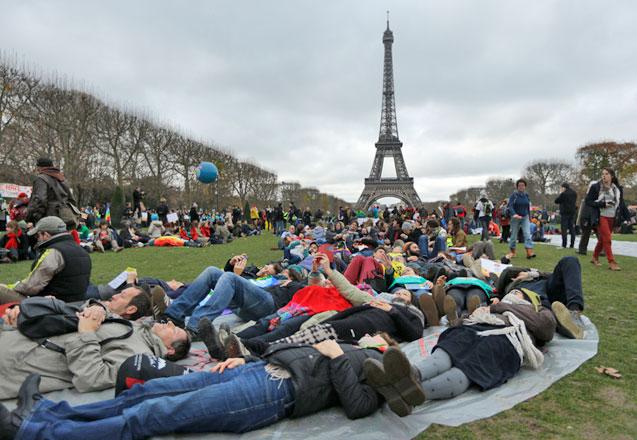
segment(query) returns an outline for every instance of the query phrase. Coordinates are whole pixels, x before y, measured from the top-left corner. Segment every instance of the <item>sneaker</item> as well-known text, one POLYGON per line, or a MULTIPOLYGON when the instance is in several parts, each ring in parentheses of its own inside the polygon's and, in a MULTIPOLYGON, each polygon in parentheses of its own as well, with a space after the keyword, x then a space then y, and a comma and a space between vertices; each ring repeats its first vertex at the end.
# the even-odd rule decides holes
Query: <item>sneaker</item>
POLYGON ((419 297, 419 305, 421 310, 425 316, 426 319, 425 323, 426 327, 439 325, 439 317, 438 310, 436 306, 435 302, 432 296, 425 293, 419 297))
POLYGON ((571 311, 563 304, 557 301, 552 303, 551 307, 557 321, 557 329, 559 333, 571 339, 583 339, 584 331, 584 326, 578 311, 571 311))
POLYGON ((405 354, 398 347, 389 347, 383 356, 383 364, 385 375, 390 382, 398 391, 402 399, 407 403, 414 406, 424 403, 425 399, 425 394, 420 382, 417 371, 412 366, 405 354))
POLYGON ((454 321, 458 319, 457 309, 457 305, 453 297, 447 295, 444 299, 444 311, 448 319, 450 325, 452 325, 454 321))
POLYGON ((203 317, 198 324, 198 335, 207 348, 208 352, 211 357, 220 361, 223 361, 227 359, 221 340, 217 331, 208 318, 203 317))
POLYGON ((393 386, 385 373, 383 364, 379 361, 375 359, 368 358, 364 362, 363 366, 367 384, 384 397, 389 407, 393 412, 401 417, 411 414, 412 410, 411 406, 402 398, 398 390, 393 386))
POLYGON ((151 305, 152 309, 153 317, 155 321, 159 321, 163 317, 166 310, 168 306, 168 298, 163 288, 157 285, 151 288, 151 305))

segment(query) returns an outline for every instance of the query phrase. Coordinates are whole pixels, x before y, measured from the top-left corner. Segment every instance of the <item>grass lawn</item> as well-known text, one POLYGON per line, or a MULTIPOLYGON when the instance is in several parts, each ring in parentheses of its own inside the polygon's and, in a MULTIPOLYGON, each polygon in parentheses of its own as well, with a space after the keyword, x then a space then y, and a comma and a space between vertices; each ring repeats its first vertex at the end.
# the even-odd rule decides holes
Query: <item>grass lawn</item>
MULTIPOLYGON (((590 257, 579 256, 583 269, 583 279, 587 314, 596 325, 600 334, 599 354, 576 371, 536 397, 492 418, 453 428, 434 425, 418 438, 472 439, 477 438, 516 438, 621 439, 637 439, 637 327, 634 316, 637 309, 637 258, 616 257, 624 271, 613 274, 606 266, 598 268, 589 263, 590 257), (593 368, 600 365, 617 368, 623 375, 622 379, 616 380, 598 374, 593 368)), ((151 276, 188 281, 192 279, 205 267, 211 265, 222 266, 231 255, 248 252, 252 263, 261 264, 280 257, 280 252, 270 250, 275 244, 275 240, 270 234, 257 237, 239 239, 229 244, 200 249, 186 248, 152 248, 130 249, 120 253, 93 254, 93 283, 105 283, 128 266, 136 267, 140 276, 151 276)), ((550 270, 562 256, 574 254, 570 251, 547 245, 536 246, 537 257, 531 265, 541 270, 550 270)), ((29 263, 0 266, 0 282, 7 283, 20 279, 28 273, 29 263)), ((528 265, 524 257, 516 257, 513 264, 528 265)), ((506 252, 506 246, 497 244, 498 256, 506 252)))
POLYGON ((612 239, 614 241, 624 241, 637 242, 637 234, 613 234, 612 239))

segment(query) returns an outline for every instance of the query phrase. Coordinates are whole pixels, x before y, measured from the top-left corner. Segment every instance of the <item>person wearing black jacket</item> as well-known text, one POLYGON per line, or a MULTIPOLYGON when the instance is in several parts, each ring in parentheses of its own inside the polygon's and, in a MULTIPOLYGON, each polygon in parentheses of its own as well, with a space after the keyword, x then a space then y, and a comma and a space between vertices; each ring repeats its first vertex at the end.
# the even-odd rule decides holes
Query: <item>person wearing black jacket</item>
POLYGON ((245 432, 268 426, 284 418, 299 418, 339 404, 349 419, 365 417, 375 412, 384 401, 373 388, 366 384, 363 366, 366 359, 382 359, 379 351, 347 344, 340 344, 330 340, 311 346, 279 344, 270 348, 261 359, 232 358, 218 364, 211 371, 186 374, 175 372, 176 368, 161 368, 177 376, 148 381, 123 392, 115 398, 73 408, 43 399, 37 389, 38 377, 31 377, 23 384, 18 408, 11 413, 0 404, 0 430, 6 439, 14 438, 19 429, 22 437, 32 439, 59 438, 84 440, 90 434, 98 431, 103 438, 122 438, 139 439, 168 433, 245 432))
POLYGON ((240 341, 250 352, 259 355, 266 351, 271 345, 283 343, 291 343, 314 344, 330 339, 348 342, 353 342, 365 336, 383 332, 391 337, 401 341, 410 342, 421 338, 425 325, 425 321, 421 311, 410 305, 411 299, 411 293, 405 289, 401 289, 395 294, 391 303, 379 300, 374 300, 368 303, 351 307, 338 313, 325 321, 289 336, 270 343, 258 338, 249 339, 240 341))
POLYGON ((555 203, 559 205, 561 220, 562 248, 566 248, 568 235, 570 233, 571 237, 570 248, 574 248, 574 244, 576 235, 575 228, 575 221, 576 207, 577 193, 572 189, 568 183, 564 182, 561 186, 560 195, 555 199, 555 203))

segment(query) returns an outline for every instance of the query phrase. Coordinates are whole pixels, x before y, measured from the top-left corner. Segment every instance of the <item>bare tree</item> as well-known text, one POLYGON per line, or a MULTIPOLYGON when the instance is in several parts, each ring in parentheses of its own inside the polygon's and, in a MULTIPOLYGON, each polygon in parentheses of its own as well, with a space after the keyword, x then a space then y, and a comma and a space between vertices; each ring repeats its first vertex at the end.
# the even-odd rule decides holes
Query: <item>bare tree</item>
POLYGON ((525 168, 523 173, 529 182, 528 191, 533 195, 538 196, 539 200, 537 200, 541 205, 546 206, 551 203, 551 196, 558 193, 560 184, 572 177, 574 168, 567 162, 556 160, 539 160, 530 163, 525 168))

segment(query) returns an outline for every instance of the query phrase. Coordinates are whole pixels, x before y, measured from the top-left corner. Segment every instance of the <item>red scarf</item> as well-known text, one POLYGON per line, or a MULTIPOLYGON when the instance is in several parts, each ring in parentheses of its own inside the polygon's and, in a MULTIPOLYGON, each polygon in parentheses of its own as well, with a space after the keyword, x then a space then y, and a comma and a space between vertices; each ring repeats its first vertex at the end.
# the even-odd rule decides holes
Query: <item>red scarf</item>
POLYGON ((22 233, 21 229, 18 229, 18 233, 7 233, 8 240, 7 241, 5 247, 7 249, 18 249, 19 247, 19 239, 22 235, 22 233))

